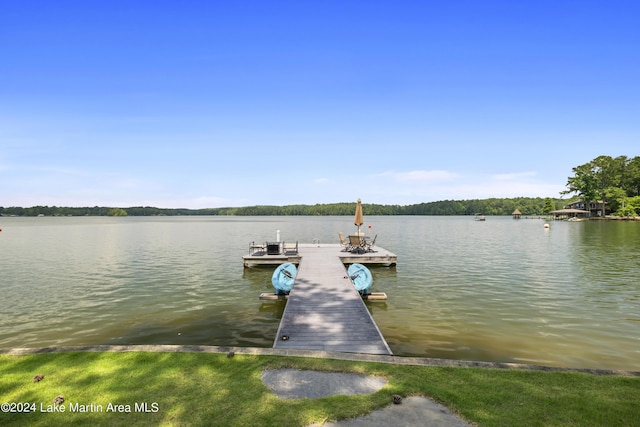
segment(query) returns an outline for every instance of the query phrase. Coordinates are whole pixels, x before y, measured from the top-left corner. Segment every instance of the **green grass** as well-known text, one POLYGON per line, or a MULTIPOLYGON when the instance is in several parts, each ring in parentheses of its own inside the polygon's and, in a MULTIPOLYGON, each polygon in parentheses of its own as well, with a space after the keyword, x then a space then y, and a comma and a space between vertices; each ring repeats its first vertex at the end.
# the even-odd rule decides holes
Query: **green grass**
POLYGON ((640 426, 640 377, 604 376, 573 372, 554 372, 476 368, 408 366, 361 362, 270 356, 237 355, 229 359, 226 354, 208 353, 92 352, 70 352, 16 356, 0 355, 0 402, 35 402, 37 409, 34 413, 0 413, 0 425, 128 425, 304 426, 312 423, 360 416, 389 404, 393 394, 427 396, 445 405, 468 421, 481 426, 640 426), (317 399, 282 400, 275 396, 261 381, 262 370, 276 368, 290 368, 362 373, 387 377, 388 385, 372 395, 336 396, 317 399), (65 397, 65 413, 40 413, 40 404, 46 409, 60 393, 65 397), (82 413, 70 412, 70 404, 102 405, 104 412, 82 413), (108 403, 130 405, 132 413, 106 412, 108 403), (135 412, 135 403, 147 403, 151 411, 157 403, 157 412, 135 412), (31 382, 35 374, 46 375, 41 382, 31 382))

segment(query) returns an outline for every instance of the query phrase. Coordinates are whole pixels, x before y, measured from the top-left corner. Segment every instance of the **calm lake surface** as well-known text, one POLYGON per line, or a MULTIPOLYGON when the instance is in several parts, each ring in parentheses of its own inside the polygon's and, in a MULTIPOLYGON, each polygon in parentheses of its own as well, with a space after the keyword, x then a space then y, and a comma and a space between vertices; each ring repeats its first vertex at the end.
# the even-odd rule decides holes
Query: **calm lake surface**
MULTIPOLYGON (((544 220, 489 216, 485 222, 476 222, 470 217, 366 217, 364 228, 372 236, 378 233, 377 244, 399 255, 397 268, 373 267, 374 290, 388 293, 388 301, 366 303, 395 355, 538 364, 554 366, 640 370, 640 222, 550 222, 550 229, 543 228, 544 220)), ((271 347, 285 303, 258 301, 260 292, 273 292, 270 280, 273 268, 243 268, 242 259, 252 241, 274 240, 278 229, 283 241, 338 243, 337 232, 353 232, 352 217, 90 217, 0 218, 0 348, 103 344, 182 344, 271 347)))

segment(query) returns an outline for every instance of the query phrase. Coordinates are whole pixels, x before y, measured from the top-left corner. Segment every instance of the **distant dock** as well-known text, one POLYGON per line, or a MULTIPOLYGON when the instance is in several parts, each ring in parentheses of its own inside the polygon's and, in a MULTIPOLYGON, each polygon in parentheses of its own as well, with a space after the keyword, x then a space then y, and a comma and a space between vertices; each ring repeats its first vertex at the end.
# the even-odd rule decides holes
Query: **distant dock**
POLYGON ((245 267, 251 266, 278 265, 285 262, 298 263, 298 270, 294 285, 289 295, 273 346, 279 349, 295 349, 391 355, 392 353, 382 334, 375 323, 361 296, 356 290, 347 273, 346 264, 355 263, 392 266, 397 264, 397 255, 377 246, 374 251, 361 254, 341 251, 342 246, 334 244, 304 244, 298 246, 298 254, 251 255, 243 257, 245 267))

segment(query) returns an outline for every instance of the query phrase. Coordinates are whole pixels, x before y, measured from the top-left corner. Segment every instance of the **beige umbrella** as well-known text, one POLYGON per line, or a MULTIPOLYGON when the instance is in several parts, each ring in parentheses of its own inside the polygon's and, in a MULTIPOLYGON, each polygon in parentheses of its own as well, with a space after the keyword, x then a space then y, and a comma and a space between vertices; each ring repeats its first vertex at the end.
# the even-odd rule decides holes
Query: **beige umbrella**
POLYGON ((363 214, 361 200, 362 199, 358 198, 356 208, 355 214, 354 223, 358 228, 358 233, 360 233, 360 228, 363 224, 363 214))

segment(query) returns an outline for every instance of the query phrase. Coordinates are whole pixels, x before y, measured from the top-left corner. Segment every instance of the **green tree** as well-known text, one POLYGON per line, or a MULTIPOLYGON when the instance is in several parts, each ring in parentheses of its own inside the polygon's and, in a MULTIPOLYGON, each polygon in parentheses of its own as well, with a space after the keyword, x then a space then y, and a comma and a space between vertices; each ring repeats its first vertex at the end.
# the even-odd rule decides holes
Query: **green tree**
POLYGON ((109 216, 127 216, 127 212, 124 209, 120 208, 110 208, 107 214, 109 216))
POLYGON ((632 197, 636 196, 640 196, 640 157, 636 156, 628 161, 625 168, 625 172, 622 178, 623 187, 626 191, 628 196, 632 197))
POLYGON ((623 206, 625 201, 626 195, 625 191, 621 188, 617 187, 610 187, 605 190, 605 197, 608 203, 608 205, 612 212, 618 212, 623 206))
POLYGON ((635 196, 633 197, 626 198, 623 205, 619 211, 620 216, 636 216, 640 215, 640 196, 635 196))
POLYGON ((603 200, 612 211, 619 211, 623 208, 626 197, 633 197, 640 194, 640 158, 636 157, 629 159, 625 156, 612 157, 602 155, 587 163, 573 168, 574 175, 568 178, 567 187, 561 194, 575 193, 586 202, 603 200))
POLYGON ((606 168, 607 160, 612 158, 605 156, 599 156, 599 157, 585 164, 573 168, 574 176, 568 178, 567 189, 561 194, 575 193, 582 198, 585 203, 603 198, 603 190, 602 188, 606 181, 604 176, 606 168))

